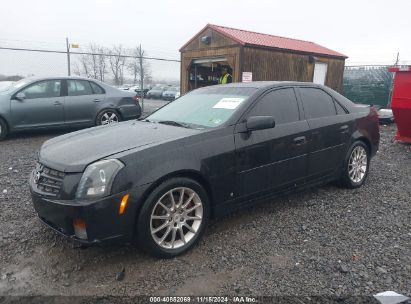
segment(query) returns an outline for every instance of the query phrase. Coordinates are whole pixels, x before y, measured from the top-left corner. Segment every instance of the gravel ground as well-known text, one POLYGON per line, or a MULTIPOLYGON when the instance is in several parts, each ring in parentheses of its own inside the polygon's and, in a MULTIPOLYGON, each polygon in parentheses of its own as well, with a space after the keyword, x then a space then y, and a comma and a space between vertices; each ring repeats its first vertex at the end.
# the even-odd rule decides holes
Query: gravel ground
POLYGON ((411 154, 409 145, 391 142, 395 131, 394 126, 382 127, 380 151, 372 161, 370 175, 365 185, 360 189, 348 190, 329 185, 285 197, 212 221, 199 245, 183 256, 169 260, 158 260, 145 255, 137 248, 130 246, 104 246, 83 248, 61 237, 40 223, 31 204, 27 181, 29 173, 34 166, 38 149, 44 141, 61 133, 17 134, 0 143, 0 295, 75 295, 124 296, 147 295, 216 295, 338 296, 369 295, 388 290, 411 295, 411 154), (124 267, 126 276, 120 282, 115 278, 124 267))

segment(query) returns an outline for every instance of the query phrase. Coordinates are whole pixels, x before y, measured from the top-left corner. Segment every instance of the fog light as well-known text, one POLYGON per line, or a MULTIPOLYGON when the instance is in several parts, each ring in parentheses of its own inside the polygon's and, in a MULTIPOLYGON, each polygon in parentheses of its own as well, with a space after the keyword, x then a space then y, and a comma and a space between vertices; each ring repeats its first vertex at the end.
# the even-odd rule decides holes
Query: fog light
POLYGON ((73 221, 74 231, 77 238, 82 239, 87 239, 86 223, 85 222, 83 219, 74 219, 73 221))
POLYGON ((129 197, 129 194, 125 194, 127 195, 124 195, 121 201, 119 209, 119 213, 120 215, 123 214, 127 205, 129 197))

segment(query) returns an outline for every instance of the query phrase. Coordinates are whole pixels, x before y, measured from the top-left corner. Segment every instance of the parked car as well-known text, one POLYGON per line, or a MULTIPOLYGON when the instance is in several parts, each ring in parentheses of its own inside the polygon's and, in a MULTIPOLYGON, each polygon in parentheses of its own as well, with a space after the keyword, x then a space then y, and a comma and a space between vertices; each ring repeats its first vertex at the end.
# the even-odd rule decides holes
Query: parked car
POLYGON ((153 88, 147 92, 146 96, 148 99, 152 98, 157 99, 161 99, 162 97, 162 95, 165 90, 165 88, 163 87, 155 87, 153 88))
POLYGON ((379 109, 378 112, 380 124, 389 124, 394 123, 394 118, 393 113, 391 109, 379 109))
MULTIPOLYGON (((140 86, 133 86, 129 88, 129 91, 135 92, 138 97, 141 97, 142 96, 140 86)), ((146 97, 147 93, 150 89, 145 87, 143 89, 143 96, 146 97)))
POLYGON ((162 95, 162 99, 171 101, 176 99, 176 94, 180 92, 180 88, 178 87, 170 87, 164 91, 162 95))
POLYGON ((371 157, 375 156, 379 143, 378 115, 373 107, 355 104, 329 88, 311 83, 287 82, 254 82, 205 87, 193 91, 168 104, 141 121, 123 122, 108 128, 98 127, 61 136, 45 142, 40 151, 37 168, 31 173, 30 186, 34 207, 42 221, 58 232, 84 244, 92 244, 111 240, 134 241, 151 254, 161 257, 172 257, 187 251, 199 240, 211 216, 218 216, 272 197, 336 180, 349 189, 360 187, 367 178, 371 157))
POLYGON ((4 139, 8 133, 24 130, 70 127, 89 127, 97 125, 103 125, 140 117, 141 111, 138 98, 135 93, 125 92, 95 80, 77 77, 53 77, 49 78, 25 78, 0 91, 0 139, 4 139))

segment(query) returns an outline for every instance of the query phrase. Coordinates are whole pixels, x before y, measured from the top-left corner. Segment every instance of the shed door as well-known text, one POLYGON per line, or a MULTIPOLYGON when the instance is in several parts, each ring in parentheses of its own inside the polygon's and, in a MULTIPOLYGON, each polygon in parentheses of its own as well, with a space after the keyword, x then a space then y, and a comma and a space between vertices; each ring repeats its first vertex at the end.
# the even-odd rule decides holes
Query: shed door
POLYGON ((313 83, 324 85, 325 83, 326 78, 327 70, 328 65, 325 63, 315 63, 314 74, 313 79, 313 83))

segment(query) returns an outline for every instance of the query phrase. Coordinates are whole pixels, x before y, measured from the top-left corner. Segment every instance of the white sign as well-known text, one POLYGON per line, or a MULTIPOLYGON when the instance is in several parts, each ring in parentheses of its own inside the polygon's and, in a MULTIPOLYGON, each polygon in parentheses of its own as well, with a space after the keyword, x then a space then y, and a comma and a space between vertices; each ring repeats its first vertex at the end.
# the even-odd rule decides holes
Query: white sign
POLYGON ((222 98, 218 103, 213 106, 213 108, 222 109, 230 109, 232 110, 237 108, 244 99, 245 98, 222 98))
POLYGON ((242 82, 252 82, 252 72, 243 72, 242 75, 242 82))

